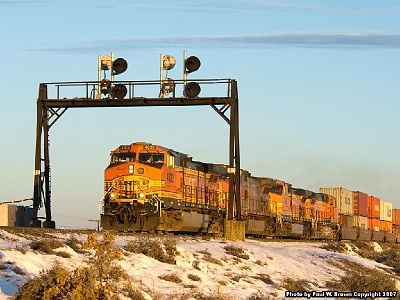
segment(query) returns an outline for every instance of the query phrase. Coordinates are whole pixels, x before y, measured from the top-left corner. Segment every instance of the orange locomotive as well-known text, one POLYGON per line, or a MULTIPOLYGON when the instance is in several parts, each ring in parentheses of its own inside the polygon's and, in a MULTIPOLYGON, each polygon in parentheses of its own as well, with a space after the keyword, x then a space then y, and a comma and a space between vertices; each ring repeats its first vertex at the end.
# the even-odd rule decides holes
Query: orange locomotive
MULTIPOLYGON (((193 161, 189 156, 161 146, 141 142, 128 145, 122 145, 111 152, 110 164, 105 171, 105 194, 101 219, 102 228, 108 230, 131 231, 192 232, 222 235, 227 208, 229 184, 226 166, 193 161)), ((337 222, 332 222, 327 213, 329 208, 325 200, 314 200, 315 193, 308 191, 302 196, 297 196, 292 190, 291 184, 276 179, 253 177, 250 172, 241 169, 241 205, 242 219, 246 221, 246 234, 260 236, 282 236, 335 239, 337 235, 333 228, 337 228, 337 222)))
MULTIPOLYGON (((223 235, 223 226, 227 210, 229 184, 227 166, 194 161, 188 155, 157 145, 141 142, 121 146, 111 152, 110 164, 105 171, 105 193, 101 216, 101 226, 104 230, 162 232, 182 232, 205 233, 216 235, 223 235)), ((400 223, 396 218, 392 223, 392 203, 358 192, 358 198, 353 197, 357 193, 341 188, 321 188, 320 193, 293 187, 287 182, 267 177, 255 177, 245 170, 241 170, 240 178, 241 192, 241 219, 245 221, 245 235, 281 237, 294 237, 306 239, 345 239, 356 240, 393 241, 397 239, 400 223)))
POLYGON ((101 226, 105 229, 129 231, 150 231, 201 232, 222 235, 228 196, 228 185, 226 168, 222 166, 192 161, 188 155, 160 146, 142 142, 126 145, 122 145, 111 152, 110 164, 105 171, 105 195, 103 203, 103 211, 101 215, 101 226))

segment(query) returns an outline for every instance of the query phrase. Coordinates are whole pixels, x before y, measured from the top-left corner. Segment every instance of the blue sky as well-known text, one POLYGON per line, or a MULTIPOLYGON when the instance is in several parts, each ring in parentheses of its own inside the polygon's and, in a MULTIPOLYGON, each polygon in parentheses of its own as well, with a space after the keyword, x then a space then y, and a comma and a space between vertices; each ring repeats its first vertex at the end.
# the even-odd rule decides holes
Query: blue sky
MULTIPOLYGON (((1 137, 0 176, 2 184, 0 202, 32 197, 36 120, 36 101, 39 83, 61 81, 89 81, 97 79, 97 56, 113 53, 128 60, 129 69, 118 77, 122 80, 147 80, 159 78, 159 58, 161 53, 174 55, 178 65, 168 73, 170 78, 182 79, 182 51, 200 57, 202 64, 200 69, 189 78, 233 78, 238 81, 239 97, 241 166, 256 175, 282 179, 298 187, 318 191, 319 187, 342 187, 352 190, 359 190, 393 203, 400 209, 400 4, 396 1, 164 1, 28 1, 0 1, 0 51, 2 58, 0 81, 2 94, 0 115, 1 137)), ((145 140, 192 155, 194 159, 217 163, 228 163, 228 125, 209 107, 158 108, 69 109, 50 130, 50 155, 52 171, 52 208, 57 227, 95 227, 85 220, 99 218, 98 203, 102 196, 104 170, 108 163, 110 151, 122 144, 145 140)))

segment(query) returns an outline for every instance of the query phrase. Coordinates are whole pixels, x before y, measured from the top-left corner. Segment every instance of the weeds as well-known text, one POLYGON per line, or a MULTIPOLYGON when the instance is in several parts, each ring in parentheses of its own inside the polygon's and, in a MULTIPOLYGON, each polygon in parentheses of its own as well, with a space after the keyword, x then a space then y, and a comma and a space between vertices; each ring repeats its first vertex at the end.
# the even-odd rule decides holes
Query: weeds
POLYGON ((243 259, 247 260, 249 259, 249 255, 245 253, 245 252, 242 248, 234 246, 235 245, 227 245, 229 246, 225 246, 224 248, 227 254, 229 254, 237 257, 243 259))
POLYGON ((189 279, 193 281, 197 281, 200 282, 202 281, 200 277, 194 274, 189 274, 187 275, 188 279, 189 279))
POLYGON ((54 249, 60 248, 65 246, 66 245, 62 242, 56 239, 42 239, 38 241, 34 241, 30 243, 30 248, 37 251, 47 254, 54 254, 54 249))
POLYGON ((172 282, 177 283, 182 283, 182 280, 177 274, 173 273, 174 274, 161 275, 157 277, 163 280, 172 282))
POLYGON ((252 276, 252 278, 259 280, 267 284, 274 284, 274 283, 271 278, 268 274, 261 273, 259 274, 258 274, 254 276, 252 276))
POLYGON ((380 270, 366 267, 356 263, 343 259, 336 262, 331 263, 337 267, 338 267, 346 272, 346 274, 336 281, 330 282, 327 283, 326 287, 333 290, 346 291, 357 291, 361 292, 376 291, 393 291, 397 290, 396 285, 396 281, 394 276, 380 270))
POLYGON ((208 262, 222 266, 224 265, 221 261, 211 256, 213 255, 206 249, 204 250, 199 251, 197 252, 203 254, 203 258, 202 259, 208 262))
POLYGON ((283 288, 289 291, 297 292, 301 292, 308 291, 308 289, 309 283, 305 280, 301 279, 285 278, 282 284, 283 288))
POLYGON ((14 274, 15 273, 21 275, 25 275, 27 274, 25 270, 17 266, 13 269, 14 274))
POLYGON ((14 249, 22 253, 22 254, 26 254, 29 248, 28 246, 24 246, 18 245, 14 247, 14 249))
MULTIPOLYGON (((109 299, 116 299, 115 293, 122 294, 136 300, 144 300, 143 294, 133 287, 126 272, 121 268, 117 262, 122 256, 120 248, 114 248, 115 238, 107 232, 103 234, 103 240, 99 242, 96 234, 89 235, 87 241, 83 244, 83 248, 93 253, 93 259, 88 261, 88 265, 79 268, 71 272, 56 261, 51 269, 47 271, 41 271, 38 277, 28 280, 18 291, 13 298, 15 300, 23 300, 27 299, 36 300, 65 299, 86 300, 109 299)), ((44 246, 42 242, 38 247, 50 252, 51 246, 44 246)))
POLYGON ((126 245, 124 249, 129 252, 136 253, 141 253, 145 255, 153 258, 161 262, 171 264, 176 264, 175 258, 177 254, 176 243, 177 243, 175 239, 166 238, 162 240, 158 238, 145 238, 130 242, 126 245))

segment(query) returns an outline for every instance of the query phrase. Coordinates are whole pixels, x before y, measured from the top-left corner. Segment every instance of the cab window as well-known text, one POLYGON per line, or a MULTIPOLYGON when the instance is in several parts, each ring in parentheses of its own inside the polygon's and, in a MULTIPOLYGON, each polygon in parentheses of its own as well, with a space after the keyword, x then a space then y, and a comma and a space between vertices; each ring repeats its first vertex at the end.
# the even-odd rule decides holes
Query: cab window
POLYGON ((164 161, 164 154, 162 153, 149 153, 145 152, 147 153, 140 153, 139 156, 139 162, 152 163, 163 163, 164 161))
POLYGON ((136 156, 136 154, 134 153, 114 153, 111 158, 111 163, 115 163, 124 162, 134 161, 136 156))

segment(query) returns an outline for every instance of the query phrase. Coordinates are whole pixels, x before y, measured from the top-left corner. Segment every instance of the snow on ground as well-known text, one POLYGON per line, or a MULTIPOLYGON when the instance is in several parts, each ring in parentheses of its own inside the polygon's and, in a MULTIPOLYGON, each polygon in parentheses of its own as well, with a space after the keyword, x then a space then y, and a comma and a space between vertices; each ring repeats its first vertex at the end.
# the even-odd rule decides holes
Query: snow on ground
MULTIPOLYGON (((239 242, 234 242, 223 239, 203 239, 199 237, 178 237, 178 254, 175 265, 163 263, 142 254, 126 254, 121 264, 139 288, 161 295, 170 294, 180 294, 196 289, 206 294, 218 293, 222 295, 234 296, 237 300, 246 299, 255 294, 272 295, 277 298, 285 298, 285 290, 279 287, 285 278, 303 279, 310 283, 310 289, 318 291, 324 290, 325 282, 338 279, 344 272, 328 262, 344 258, 371 267, 382 267, 382 265, 370 260, 364 259, 353 252, 349 252, 345 254, 327 251, 321 248, 321 243, 300 242, 264 241, 249 239, 239 242), (233 246, 241 248, 249 255, 249 259, 240 259, 227 253, 224 247, 233 246), (160 279, 158 276, 175 274, 182 279, 182 283, 177 283, 160 279), (261 280, 268 274, 274 284, 268 284, 261 280), (203 253, 209 253, 215 261, 206 260, 203 253)), ((0 229, 0 300, 10 298, 26 280, 39 275, 40 270, 48 270, 56 259, 61 262, 67 267, 73 269, 83 264, 88 254, 76 252, 67 246, 59 250, 70 253, 71 257, 65 258, 54 255, 40 253, 29 248, 29 243, 38 237, 16 235, 0 229)), ((120 235, 116 236, 116 246, 123 247, 130 241, 135 240, 139 236, 120 235)), ((55 237, 66 240, 71 235, 67 234, 55 233, 55 237)), ((86 241, 87 235, 83 234, 79 235, 73 235, 81 241, 86 241)), ((379 245, 375 246, 379 252, 379 245)))

